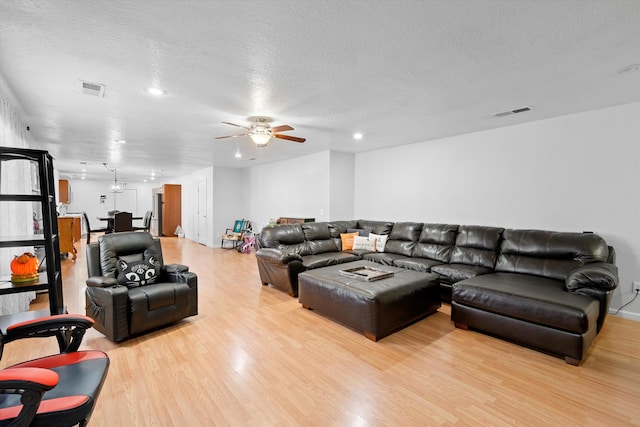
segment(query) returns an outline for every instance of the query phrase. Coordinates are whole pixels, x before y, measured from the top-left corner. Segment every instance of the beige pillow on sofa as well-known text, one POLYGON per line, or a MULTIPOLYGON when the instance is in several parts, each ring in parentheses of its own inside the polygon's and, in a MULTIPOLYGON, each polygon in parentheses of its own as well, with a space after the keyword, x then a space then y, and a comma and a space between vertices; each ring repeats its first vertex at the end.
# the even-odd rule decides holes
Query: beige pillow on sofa
POLYGON ((369 239, 375 241, 375 251, 378 252, 384 252, 384 248, 386 244, 388 237, 388 235, 379 235, 371 233, 369 235, 369 239))
POLYGON ((375 251, 375 245, 376 241, 368 238, 368 237, 359 236, 355 236, 354 238, 353 249, 356 250, 364 250, 375 251))

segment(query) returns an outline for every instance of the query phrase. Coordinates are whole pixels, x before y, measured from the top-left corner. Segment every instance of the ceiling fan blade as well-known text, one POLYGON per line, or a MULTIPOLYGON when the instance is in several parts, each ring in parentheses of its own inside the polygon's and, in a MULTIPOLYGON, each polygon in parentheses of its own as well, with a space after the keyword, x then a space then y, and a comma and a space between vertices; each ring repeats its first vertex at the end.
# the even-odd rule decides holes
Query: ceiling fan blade
POLYGON ((273 132, 278 132, 289 131, 294 130, 294 128, 288 125, 280 125, 282 126, 278 126, 270 128, 270 131, 273 132))
POLYGON ((272 136, 276 138, 283 139, 296 142, 301 143, 305 142, 307 140, 304 138, 300 138, 298 137, 281 134, 273 134, 272 136))
POLYGON ((234 135, 222 136, 214 138, 215 139, 221 139, 228 138, 239 137, 249 135, 247 134, 236 134, 238 135, 234 135))
POLYGON ((249 128, 244 126, 229 122, 225 122, 223 121, 222 123, 234 126, 243 128, 249 130, 251 129, 249 128))

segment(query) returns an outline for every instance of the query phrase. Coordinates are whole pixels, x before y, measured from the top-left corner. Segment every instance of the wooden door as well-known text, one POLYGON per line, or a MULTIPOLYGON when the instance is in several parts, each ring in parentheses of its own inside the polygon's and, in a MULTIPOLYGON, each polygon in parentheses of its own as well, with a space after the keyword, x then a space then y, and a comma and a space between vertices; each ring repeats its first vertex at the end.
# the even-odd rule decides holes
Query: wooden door
POLYGON ((69 204, 71 200, 70 188, 69 181, 67 180, 60 180, 58 181, 59 189, 59 198, 58 202, 61 203, 65 204, 69 204))
POLYGON ((165 184, 163 187, 163 193, 162 198, 163 202, 162 207, 162 231, 164 236, 172 237, 176 237, 175 231, 178 225, 181 225, 182 220, 181 215, 181 185, 177 184, 165 184))

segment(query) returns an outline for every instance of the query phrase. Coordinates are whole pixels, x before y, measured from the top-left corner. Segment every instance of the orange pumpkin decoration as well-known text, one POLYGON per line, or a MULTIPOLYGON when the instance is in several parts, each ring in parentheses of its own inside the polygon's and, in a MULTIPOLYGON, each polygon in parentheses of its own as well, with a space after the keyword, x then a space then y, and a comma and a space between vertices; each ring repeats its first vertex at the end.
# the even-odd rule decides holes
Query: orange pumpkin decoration
POLYGON ((39 280, 38 267, 38 259, 33 253, 26 252, 21 255, 15 256, 10 265, 12 273, 11 280, 14 282, 30 282, 39 280))

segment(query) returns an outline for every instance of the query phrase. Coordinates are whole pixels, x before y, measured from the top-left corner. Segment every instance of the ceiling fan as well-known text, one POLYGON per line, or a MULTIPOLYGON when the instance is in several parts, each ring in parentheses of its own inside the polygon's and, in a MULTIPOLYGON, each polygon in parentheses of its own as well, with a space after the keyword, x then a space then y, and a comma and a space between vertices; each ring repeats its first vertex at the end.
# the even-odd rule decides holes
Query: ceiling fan
POLYGON ((265 147, 271 138, 277 138, 302 143, 307 139, 278 133, 281 132, 294 130, 294 128, 288 125, 283 125, 272 127, 270 124, 273 120, 267 117, 249 117, 248 120, 252 122, 249 128, 244 126, 229 122, 222 122, 222 123, 242 128, 247 130, 247 133, 232 135, 217 137, 214 139, 220 139, 244 136, 249 136, 256 145, 265 147))

